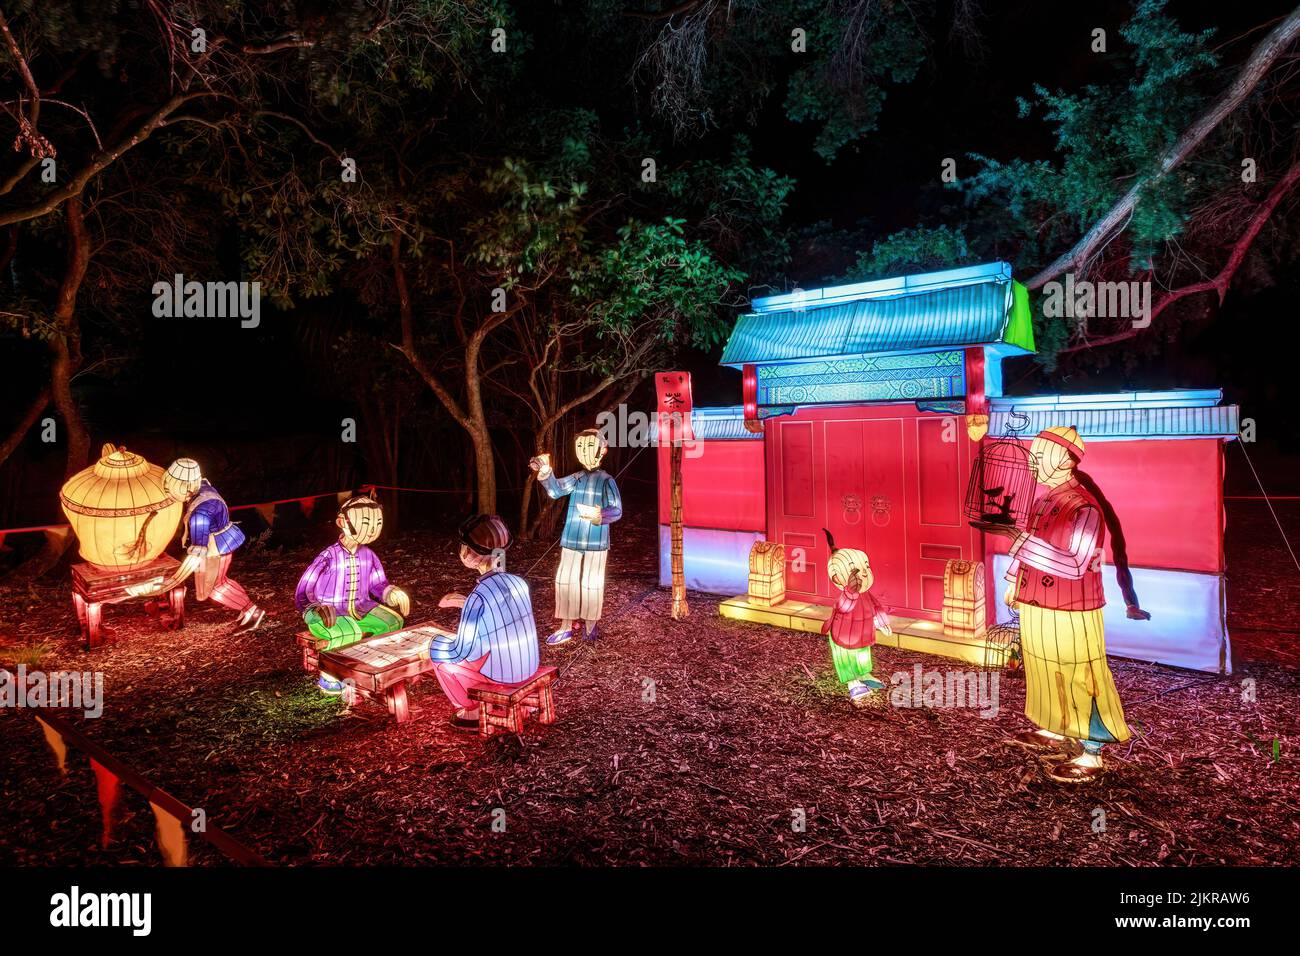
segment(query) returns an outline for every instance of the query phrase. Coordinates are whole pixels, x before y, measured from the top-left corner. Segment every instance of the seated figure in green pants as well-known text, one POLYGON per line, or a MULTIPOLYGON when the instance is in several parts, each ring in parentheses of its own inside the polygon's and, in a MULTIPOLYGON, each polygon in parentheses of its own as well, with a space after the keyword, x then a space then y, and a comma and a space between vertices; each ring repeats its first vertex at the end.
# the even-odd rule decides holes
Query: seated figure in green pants
MULTIPOLYGON (((343 504, 336 520, 340 533, 338 541, 322 551, 302 575, 296 589, 295 604, 312 634, 329 642, 319 650, 325 651, 348 647, 367 636, 385 634, 400 629, 411 606, 406 592, 388 582, 380 560, 368 546, 379 537, 383 522, 382 507, 371 497, 362 495, 350 499, 343 504)), ((342 691, 342 684, 322 671, 319 686, 329 694, 342 691)))

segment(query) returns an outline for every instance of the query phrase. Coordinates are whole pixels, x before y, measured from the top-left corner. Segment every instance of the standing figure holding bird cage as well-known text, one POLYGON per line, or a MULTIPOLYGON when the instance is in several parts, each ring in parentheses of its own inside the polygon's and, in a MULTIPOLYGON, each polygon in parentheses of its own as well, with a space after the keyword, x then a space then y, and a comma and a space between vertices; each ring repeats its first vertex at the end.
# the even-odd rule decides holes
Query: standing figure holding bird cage
MULTIPOLYGON (((1039 729, 1019 734, 1016 741, 1027 746, 1058 751, 1074 740, 1083 752, 1069 761, 1052 764, 1047 776, 1060 783, 1087 783, 1104 774, 1101 752, 1104 743, 1128 740, 1130 734, 1105 651, 1101 565, 1106 527, 1102 509, 1093 493, 1076 477, 1075 470, 1086 446, 1073 427, 1051 427, 1039 433, 1028 452, 1037 481, 1049 488, 1034 504, 1026 529, 994 521, 980 522, 982 530, 1012 538, 1006 603, 1019 612, 1021 647, 1026 683, 1026 715, 1039 729)), ((1148 617, 1139 609, 1130 607, 1130 617, 1148 617)))

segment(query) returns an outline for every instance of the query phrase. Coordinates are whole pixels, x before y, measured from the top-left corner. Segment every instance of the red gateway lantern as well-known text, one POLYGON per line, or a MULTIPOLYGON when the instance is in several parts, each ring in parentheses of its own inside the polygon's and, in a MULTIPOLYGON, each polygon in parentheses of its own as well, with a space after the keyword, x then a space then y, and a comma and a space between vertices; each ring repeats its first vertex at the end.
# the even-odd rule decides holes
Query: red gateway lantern
POLYGON ((742 371, 743 409, 744 425, 747 430, 754 433, 759 433, 763 432, 763 425, 758 416, 757 395, 757 375, 756 366, 752 364, 745 364, 742 371))

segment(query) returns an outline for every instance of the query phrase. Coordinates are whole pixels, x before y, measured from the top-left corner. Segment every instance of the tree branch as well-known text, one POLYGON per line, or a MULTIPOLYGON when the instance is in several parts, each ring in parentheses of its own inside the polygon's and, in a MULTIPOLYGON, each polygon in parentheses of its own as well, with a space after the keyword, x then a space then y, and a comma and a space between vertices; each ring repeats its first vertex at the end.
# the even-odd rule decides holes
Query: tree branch
POLYGON ((47 384, 41 390, 14 426, 9 435, 0 445, 0 465, 8 458, 21 442, 26 433, 34 424, 51 399, 51 387, 47 384))
POLYGON ((621 11, 623 16, 631 18, 653 21, 668 19, 682 13, 689 12, 700 5, 701 0, 685 0, 675 6, 658 12, 650 12, 630 10, 621 11))
POLYGON ((401 345, 390 345, 403 354, 412 367, 439 399, 447 410, 460 425, 468 430, 472 426, 469 417, 456 399, 440 380, 425 364, 415 345, 413 329, 413 312, 406 274, 401 259, 401 233, 395 231, 390 241, 390 257, 397 291, 402 340, 401 345))
POLYGON ((1282 20, 1253 51, 1233 82, 1179 137, 1160 157, 1157 169, 1139 177, 1123 196, 1070 249, 1025 283, 1028 289, 1036 289, 1071 268, 1086 267, 1094 255, 1125 222, 1134 210, 1144 187, 1178 167, 1225 118, 1237 109, 1282 54, 1300 35, 1300 6, 1282 20))
MULTIPOLYGON (((1152 321, 1171 304, 1186 297, 1210 291, 1216 291, 1221 306, 1226 296, 1231 282, 1256 238, 1282 199, 1300 180, 1300 160, 1296 160, 1253 215, 1245 230, 1235 243, 1225 265, 1214 277, 1173 290, 1152 307, 1150 318, 1152 321)), ((1095 348, 1136 337, 1142 329, 1130 327, 1121 332, 1064 348, 1059 354, 1095 348)))
POLYGON ((223 95, 210 92, 176 94, 158 108, 130 135, 118 141, 111 149, 95 154, 87 166, 77 172, 65 186, 50 193, 33 203, 0 213, 0 226, 37 218, 53 211, 66 201, 79 196, 91 180, 127 152, 149 138, 152 133, 165 124, 166 119, 183 104, 202 97, 223 95))

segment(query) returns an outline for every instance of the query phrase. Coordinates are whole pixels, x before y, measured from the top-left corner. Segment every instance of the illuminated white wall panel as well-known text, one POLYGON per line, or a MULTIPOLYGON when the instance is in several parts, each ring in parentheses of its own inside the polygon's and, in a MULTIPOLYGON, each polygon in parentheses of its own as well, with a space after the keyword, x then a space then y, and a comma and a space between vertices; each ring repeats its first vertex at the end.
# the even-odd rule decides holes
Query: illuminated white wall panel
MULTIPOLYGON (((1135 588, 1142 607, 1153 615, 1150 621, 1129 620, 1113 564, 1102 568, 1106 602, 1104 614, 1107 654, 1211 672, 1231 673, 1230 644, 1223 616, 1224 600, 1222 576, 1213 574, 1131 567, 1135 588)), ((1001 624, 1009 619, 1009 610, 1002 601, 1009 558, 1005 555, 993 555, 992 559, 997 587, 989 599, 996 605, 997 620, 1001 624)))
MULTIPOLYGON (((727 531, 686 527, 683 532, 684 572, 686 588, 731 597, 746 593, 748 589, 748 558, 751 545, 765 537, 761 532, 727 531)), ((670 528, 666 525, 659 525, 659 584, 664 587, 671 587, 670 549, 670 528)))

